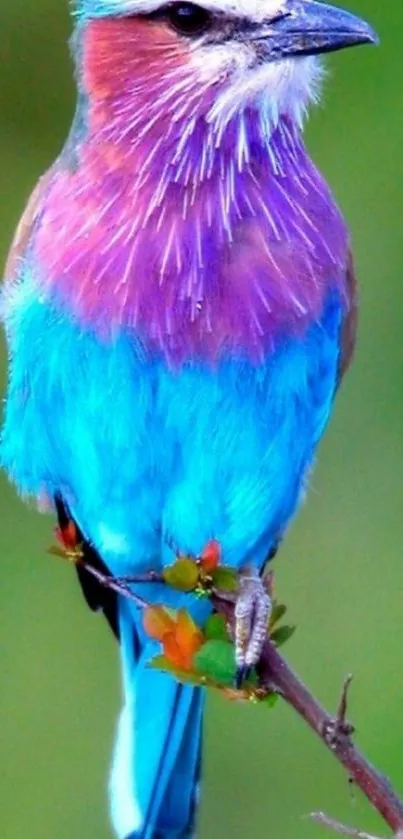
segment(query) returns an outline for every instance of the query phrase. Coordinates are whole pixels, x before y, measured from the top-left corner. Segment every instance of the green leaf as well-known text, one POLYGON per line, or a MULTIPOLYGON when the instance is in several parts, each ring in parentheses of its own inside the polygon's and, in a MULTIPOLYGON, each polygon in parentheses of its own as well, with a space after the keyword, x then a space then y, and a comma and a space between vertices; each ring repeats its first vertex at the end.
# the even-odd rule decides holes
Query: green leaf
POLYGON ((188 557, 179 557, 175 563, 167 567, 163 571, 163 576, 165 583, 175 589, 187 592, 194 590, 197 587, 199 579, 199 570, 194 560, 188 557))
POLYGON ((66 549, 60 546, 56 545, 54 545, 49 548, 47 552, 52 555, 65 559, 69 558, 67 556, 66 549))
POLYGON ((220 640, 227 641, 229 640, 226 621, 223 615, 219 614, 213 614, 208 617, 204 627, 204 634, 207 640, 220 640))
POLYGON ((274 601, 272 607, 272 611, 270 616, 269 621, 268 627, 270 632, 274 627, 281 619, 287 611, 287 607, 285 604, 281 604, 274 601))
POLYGON ((233 569, 227 566, 219 566, 210 574, 214 587, 219 590, 230 592, 236 591, 238 587, 238 575, 235 569, 233 569))
POLYGON ((271 641, 275 644, 276 648, 281 646, 292 637, 296 629, 296 625, 283 625, 274 630, 271 634, 271 641))
POLYGON ((159 655, 154 657, 149 661, 148 666, 151 668, 168 673, 181 682, 197 685, 204 685, 204 678, 198 673, 193 671, 181 670, 177 668, 163 655, 159 655))
POLYGON ((172 673, 177 672, 173 664, 171 664, 165 656, 161 654, 153 657, 148 663, 147 667, 148 666, 154 669, 163 670, 167 672, 171 672, 172 673))
POLYGON ((208 640, 195 655, 193 660, 198 673, 206 676, 221 685, 233 685, 236 671, 235 654, 234 647, 231 642, 223 640, 208 640))
POLYGON ((272 692, 274 693, 270 693, 262 700, 264 704, 268 705, 270 708, 274 707, 277 702, 279 698, 279 694, 272 692))

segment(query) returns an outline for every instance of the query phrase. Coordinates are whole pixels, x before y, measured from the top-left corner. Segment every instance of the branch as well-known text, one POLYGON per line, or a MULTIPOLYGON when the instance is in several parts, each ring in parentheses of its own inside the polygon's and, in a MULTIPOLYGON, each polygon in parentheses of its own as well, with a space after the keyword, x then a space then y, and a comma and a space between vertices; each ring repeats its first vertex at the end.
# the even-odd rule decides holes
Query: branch
POLYGON ((154 581, 155 577, 150 575, 137 578, 117 578, 103 573, 84 560, 80 557, 74 556, 72 557, 74 564, 78 565, 94 577, 100 585, 113 591, 129 599, 140 609, 146 608, 149 604, 146 600, 132 591, 130 587, 129 583, 137 582, 154 581))
MULTIPOLYGON (((351 738, 354 729, 346 720, 348 688, 351 682, 351 675, 345 680, 337 713, 335 718, 329 715, 290 667, 268 638, 264 645, 258 669, 260 686, 268 692, 278 693, 304 720, 347 771, 349 777, 360 789, 389 826, 396 834, 395 839, 403 839, 403 803, 390 785, 388 779, 379 773, 356 747, 351 738)), ((144 599, 133 593, 129 587, 127 579, 119 580, 108 575, 104 575, 84 561, 83 566, 103 585, 134 601, 138 607, 143 608, 149 605, 144 599)), ((215 609, 224 615, 231 629, 234 629, 234 595, 222 596, 221 592, 213 591, 211 597, 215 609)), ((348 833, 348 829, 321 814, 314 814, 314 819, 340 832, 361 839, 376 839, 363 832, 348 833)), ((152 573, 129 579, 131 583, 163 580, 158 574, 152 573)))
MULTIPOLYGON (((311 813, 309 817, 311 819, 315 822, 329 828, 331 830, 343 836, 351 837, 351 839, 380 839, 380 838, 361 830, 343 824, 328 816, 324 812, 320 811, 311 813)), ((399 830, 392 839, 403 839, 403 831, 399 830)))
POLYGON ((353 839, 379 839, 379 838, 365 832, 345 825, 333 819, 322 812, 315 812, 310 814, 310 818, 315 822, 329 828, 340 835, 350 837, 353 839))
POLYGON ((388 780, 376 770, 354 744, 349 734, 337 729, 336 720, 336 736, 329 738, 329 733, 334 725, 334 721, 312 695, 278 652, 271 644, 267 643, 264 649, 262 664, 262 673, 267 676, 274 689, 280 693, 286 702, 294 708, 348 772, 348 775, 362 791, 392 830, 396 831, 403 826, 403 803, 392 788, 388 780))

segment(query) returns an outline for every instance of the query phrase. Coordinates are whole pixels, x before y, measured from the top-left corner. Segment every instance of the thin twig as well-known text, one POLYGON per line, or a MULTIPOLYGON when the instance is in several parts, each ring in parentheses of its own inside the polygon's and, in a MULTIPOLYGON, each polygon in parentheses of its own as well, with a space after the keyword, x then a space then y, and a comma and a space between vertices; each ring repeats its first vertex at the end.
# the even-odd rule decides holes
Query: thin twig
POLYGON ((366 832, 345 825, 337 821, 320 811, 311 813, 310 817, 313 821, 326 827, 342 836, 351 837, 351 839, 381 839, 366 832))
POLYGON ((116 583, 124 587, 133 584, 140 584, 145 583, 156 582, 165 583, 164 578, 162 574, 155 571, 151 570, 147 572, 142 574, 130 575, 122 577, 115 577, 113 578, 116 583))
MULTIPOLYGON (((142 609, 148 606, 148 601, 133 592, 127 583, 127 580, 119 579, 109 575, 104 574, 82 559, 80 559, 77 563, 96 579, 101 586, 108 588, 134 602, 137 607, 142 609)), ((136 582, 135 578, 131 578, 131 582, 136 582)))

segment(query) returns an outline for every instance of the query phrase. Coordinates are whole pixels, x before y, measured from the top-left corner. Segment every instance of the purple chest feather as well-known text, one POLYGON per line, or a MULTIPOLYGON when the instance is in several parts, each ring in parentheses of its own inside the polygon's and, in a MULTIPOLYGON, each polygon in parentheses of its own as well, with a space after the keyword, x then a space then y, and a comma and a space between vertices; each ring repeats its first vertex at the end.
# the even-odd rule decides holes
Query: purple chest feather
POLYGON ((324 300, 331 289, 338 289, 343 298, 348 248, 346 228, 326 184, 308 157, 299 133, 284 118, 268 140, 262 120, 255 110, 246 110, 226 125, 218 143, 204 117, 166 127, 156 122, 142 135, 117 137, 113 122, 98 133, 92 129, 78 148, 73 162, 65 152, 53 172, 34 240, 35 271, 45 293, 73 309, 77 317, 106 337, 121 327, 133 328, 144 341, 162 350, 173 364, 195 356, 213 359, 228 351, 246 352, 252 358, 261 359, 281 334, 301 334, 322 312, 324 300))

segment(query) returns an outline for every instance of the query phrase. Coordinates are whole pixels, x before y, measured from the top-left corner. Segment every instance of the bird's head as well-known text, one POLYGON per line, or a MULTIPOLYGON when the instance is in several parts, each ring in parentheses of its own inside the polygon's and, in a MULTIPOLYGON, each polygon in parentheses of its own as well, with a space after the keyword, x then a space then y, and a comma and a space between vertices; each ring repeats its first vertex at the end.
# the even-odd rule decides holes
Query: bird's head
POLYGON ((250 106, 265 110, 266 122, 274 127, 282 114, 299 123, 310 101, 316 98, 321 71, 318 55, 347 47, 376 41, 376 35, 369 25, 351 13, 315 0, 201 0, 195 3, 184 0, 78 0, 77 14, 80 28, 88 28, 88 49, 84 55, 84 85, 97 95, 125 101, 129 113, 129 99, 137 99, 136 109, 144 107, 150 114, 158 105, 160 113, 175 120, 186 111, 189 119, 197 113, 220 129, 238 112, 250 106))

